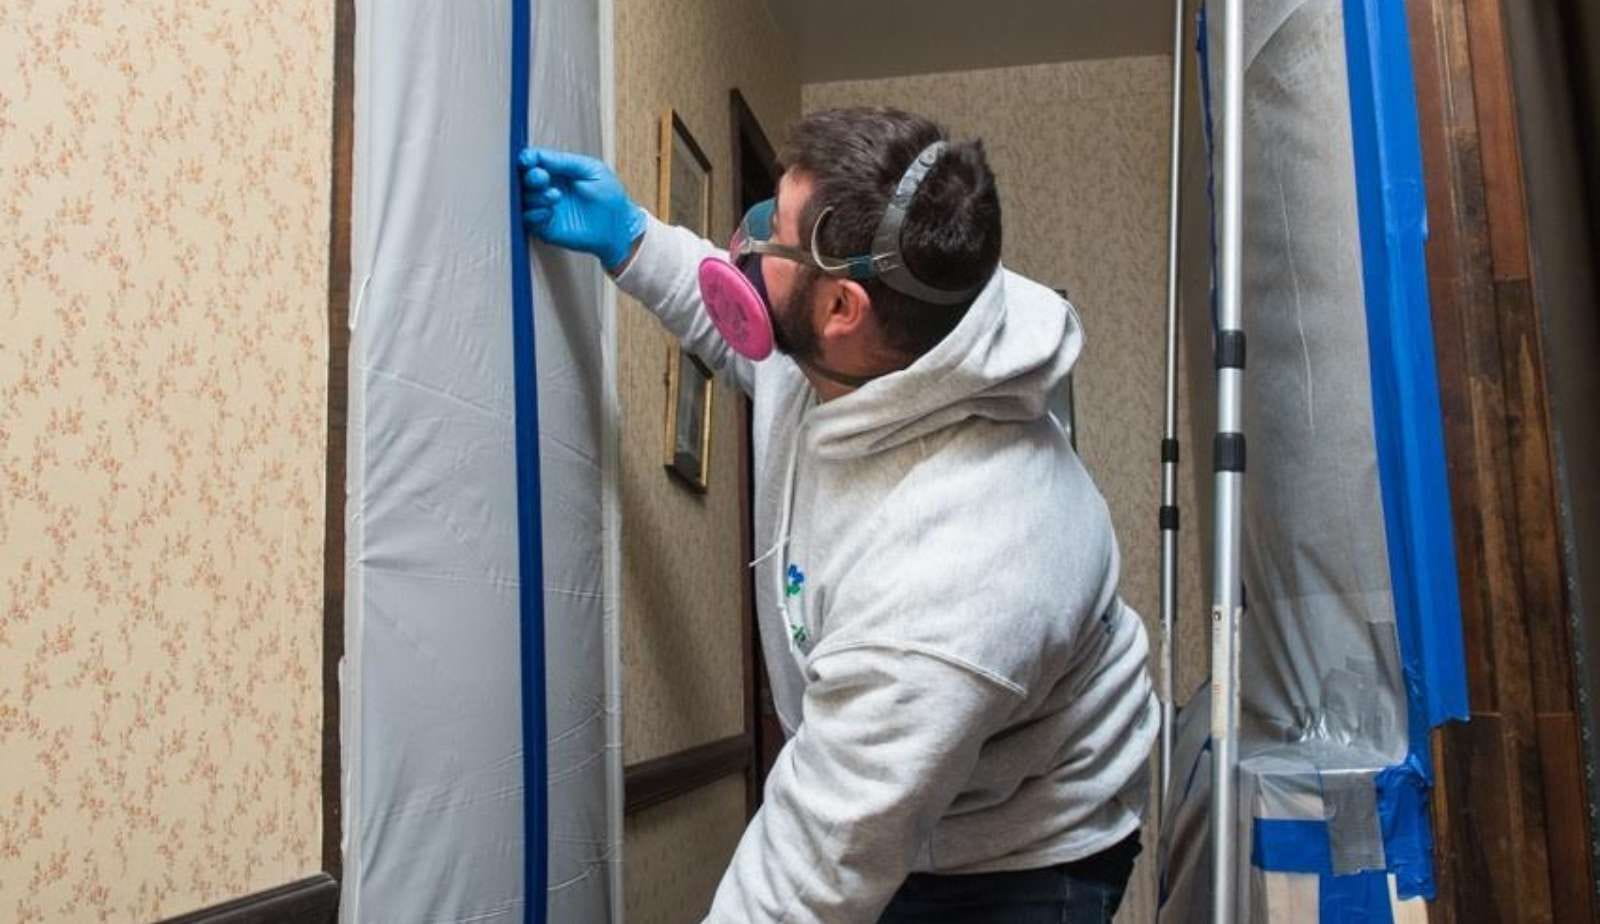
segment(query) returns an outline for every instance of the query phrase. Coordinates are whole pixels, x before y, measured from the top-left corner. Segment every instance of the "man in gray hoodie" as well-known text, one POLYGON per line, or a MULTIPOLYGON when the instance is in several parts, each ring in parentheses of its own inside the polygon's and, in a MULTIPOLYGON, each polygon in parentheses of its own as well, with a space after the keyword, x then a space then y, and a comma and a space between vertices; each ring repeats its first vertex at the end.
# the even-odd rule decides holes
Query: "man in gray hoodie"
POLYGON ((793 129, 776 202, 751 210, 730 252, 645 214, 601 161, 537 148, 521 154, 525 227, 539 240, 592 254, 692 352, 752 397, 759 628, 778 714, 789 737, 713 901, 710 922, 1104 922, 1112 919, 1137 853, 1148 757, 1158 722, 1141 619, 1118 596, 1118 551, 1105 503, 1046 404, 1082 349, 1083 333, 1073 307, 1049 289, 1001 267, 1000 200, 980 141, 954 143, 932 122, 897 110, 855 109, 813 113, 793 129), (751 284, 734 308, 705 276, 730 273, 727 262, 751 284), (774 357, 757 363, 751 338, 777 344, 774 357))

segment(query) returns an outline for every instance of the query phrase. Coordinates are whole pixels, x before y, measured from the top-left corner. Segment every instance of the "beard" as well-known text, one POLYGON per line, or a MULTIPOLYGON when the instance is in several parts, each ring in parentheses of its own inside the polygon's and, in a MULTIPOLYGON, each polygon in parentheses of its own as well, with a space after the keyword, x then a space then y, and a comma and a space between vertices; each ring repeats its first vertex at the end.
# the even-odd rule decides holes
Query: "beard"
POLYGON ((782 306, 773 306, 774 345, 779 352, 799 362, 815 361, 820 354, 820 337, 815 325, 811 310, 811 303, 823 275, 814 268, 805 266, 801 271, 804 276, 793 288, 782 306))

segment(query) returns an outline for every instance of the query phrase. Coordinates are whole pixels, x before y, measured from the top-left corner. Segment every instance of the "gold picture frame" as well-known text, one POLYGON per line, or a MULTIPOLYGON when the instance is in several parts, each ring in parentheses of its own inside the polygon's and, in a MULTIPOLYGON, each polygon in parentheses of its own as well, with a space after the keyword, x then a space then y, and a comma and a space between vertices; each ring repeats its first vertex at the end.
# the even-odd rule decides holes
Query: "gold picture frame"
POLYGON ((703 494, 708 490, 713 396, 712 371, 694 355, 674 344, 668 349, 667 400, 664 467, 695 491, 703 494))
POLYGON ((709 237, 712 200, 712 165, 675 110, 669 109, 661 116, 657 213, 667 223, 685 227, 704 237, 709 237))
MULTIPOLYGON (((700 359, 673 342, 667 354, 664 442, 664 467, 698 494, 708 491, 713 399, 712 372, 700 359)), ((669 223, 687 228, 704 237, 710 234, 712 170, 709 160, 675 111, 669 109, 661 116, 657 214, 669 223)))

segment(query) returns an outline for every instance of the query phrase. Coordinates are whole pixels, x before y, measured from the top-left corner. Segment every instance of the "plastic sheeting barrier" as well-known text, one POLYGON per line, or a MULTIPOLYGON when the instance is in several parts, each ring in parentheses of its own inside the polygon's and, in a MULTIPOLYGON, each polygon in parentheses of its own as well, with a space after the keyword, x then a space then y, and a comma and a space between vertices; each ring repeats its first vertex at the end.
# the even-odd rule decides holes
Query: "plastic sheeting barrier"
POLYGON ((344 851, 341 921, 535 920, 545 907, 555 921, 602 921, 611 917, 607 865, 615 855, 606 784, 606 624, 609 615, 606 441, 615 421, 607 380, 608 325, 600 270, 592 259, 537 249, 526 267, 509 156, 523 114, 531 141, 600 155, 603 132, 600 3, 589 1, 358 2, 357 23, 347 536, 346 655, 342 671, 344 851), (548 836, 542 844, 524 840, 524 704, 545 717, 549 728, 532 753, 547 762, 548 836), (536 624, 540 609, 548 664, 543 690, 535 683, 525 704, 519 654, 524 616, 536 624), (538 431, 525 430, 520 466, 540 493, 518 500, 518 402, 532 399, 536 366, 538 431), (538 880, 547 862, 547 894, 525 900, 525 879, 538 880), (524 596, 522 580, 541 564, 544 581, 524 596), (533 532, 533 500, 543 509, 542 551, 533 532))
MULTIPOLYGON (((1464 716, 1466 707, 1455 570, 1422 250, 1420 159, 1403 9, 1382 0, 1261 0, 1245 6, 1244 294, 1251 355, 1245 394, 1245 429, 1253 449, 1245 494, 1243 569, 1249 605, 1241 633, 1242 672, 1238 839, 1241 921, 1267 919, 1262 872, 1316 873, 1323 921, 1389 920, 1391 875, 1400 898, 1431 894, 1431 846, 1425 792, 1431 780, 1426 731, 1445 719, 1464 716)), ((1162 920, 1203 920, 1210 906, 1211 878, 1206 812, 1210 776, 1205 687, 1181 714, 1173 780, 1162 836, 1162 920)), ((1220 75, 1207 52, 1219 35, 1215 12, 1201 20, 1202 95, 1214 95, 1220 75)))

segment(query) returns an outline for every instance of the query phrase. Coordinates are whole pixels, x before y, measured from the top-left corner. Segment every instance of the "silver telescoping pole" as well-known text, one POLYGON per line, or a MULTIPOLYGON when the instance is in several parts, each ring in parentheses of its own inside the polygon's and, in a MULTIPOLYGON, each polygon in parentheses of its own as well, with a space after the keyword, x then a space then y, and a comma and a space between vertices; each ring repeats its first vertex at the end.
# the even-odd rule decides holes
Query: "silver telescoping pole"
POLYGON ((1237 833, 1237 803, 1239 684, 1239 625, 1243 617, 1240 549, 1245 443, 1242 416, 1242 393, 1245 357, 1241 296, 1242 266, 1243 66, 1243 0, 1224 0, 1222 137, 1221 142, 1221 227, 1216 341, 1217 425, 1214 449, 1214 538, 1211 677, 1212 793, 1210 824, 1214 865, 1213 924, 1233 924, 1238 918, 1237 833))
POLYGON ((1179 442, 1177 436, 1177 382, 1180 186, 1182 146, 1183 79, 1186 0, 1173 0, 1173 17, 1168 230, 1164 428, 1161 446, 1160 569, 1160 671, 1161 723, 1158 772, 1157 819, 1164 819, 1171 777, 1175 713, 1174 685, 1175 669, 1175 618, 1177 603, 1177 552, 1179 521, 1176 488, 1179 442))

